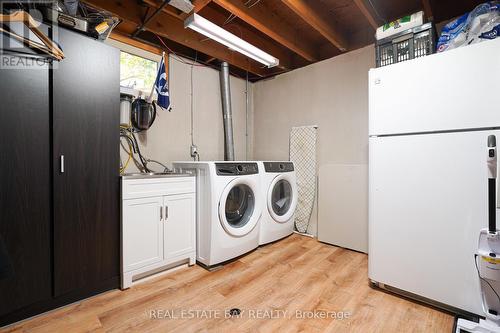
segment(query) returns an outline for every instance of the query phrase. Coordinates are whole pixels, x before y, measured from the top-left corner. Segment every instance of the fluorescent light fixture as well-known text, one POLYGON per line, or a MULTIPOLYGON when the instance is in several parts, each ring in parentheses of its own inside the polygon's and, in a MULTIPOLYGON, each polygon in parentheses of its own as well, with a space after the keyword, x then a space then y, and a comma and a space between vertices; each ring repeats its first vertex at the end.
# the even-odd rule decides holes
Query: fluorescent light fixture
POLYGON ((279 65, 279 59, 278 59, 256 47, 245 41, 233 34, 195 13, 194 13, 186 19, 184 23, 185 28, 190 28, 216 41, 261 63, 269 67, 273 67, 279 65))

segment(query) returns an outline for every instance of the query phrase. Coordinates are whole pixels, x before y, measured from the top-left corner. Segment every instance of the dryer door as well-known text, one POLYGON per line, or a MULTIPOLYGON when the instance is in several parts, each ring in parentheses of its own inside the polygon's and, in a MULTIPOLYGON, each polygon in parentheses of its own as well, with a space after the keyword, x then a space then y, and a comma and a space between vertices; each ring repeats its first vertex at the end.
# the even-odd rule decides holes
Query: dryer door
POLYGON ((258 208, 258 202, 259 198, 256 197, 256 182, 252 179, 241 177, 233 180, 227 185, 222 194, 219 203, 219 219, 224 229, 231 235, 240 237, 246 235, 254 229, 261 215, 258 208))
POLYGON ((289 221, 294 214, 297 203, 297 189, 295 177, 293 173, 284 173, 274 178, 274 179, 269 187, 267 198, 267 204, 268 210, 272 218, 277 222, 283 223, 289 221))

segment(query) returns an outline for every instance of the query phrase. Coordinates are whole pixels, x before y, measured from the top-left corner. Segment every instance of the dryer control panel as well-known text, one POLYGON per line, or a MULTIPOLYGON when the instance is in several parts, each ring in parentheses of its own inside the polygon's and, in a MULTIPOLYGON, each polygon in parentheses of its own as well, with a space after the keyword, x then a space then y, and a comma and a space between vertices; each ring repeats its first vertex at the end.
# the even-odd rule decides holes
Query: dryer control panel
POLYGON ((277 173, 290 172, 294 171, 294 166, 293 162, 263 162, 264 166, 266 172, 271 173, 277 173))
POLYGON ((218 176, 226 176, 247 175, 258 174, 258 167, 257 163, 236 163, 229 162, 225 163, 215 163, 216 168, 216 172, 218 176))

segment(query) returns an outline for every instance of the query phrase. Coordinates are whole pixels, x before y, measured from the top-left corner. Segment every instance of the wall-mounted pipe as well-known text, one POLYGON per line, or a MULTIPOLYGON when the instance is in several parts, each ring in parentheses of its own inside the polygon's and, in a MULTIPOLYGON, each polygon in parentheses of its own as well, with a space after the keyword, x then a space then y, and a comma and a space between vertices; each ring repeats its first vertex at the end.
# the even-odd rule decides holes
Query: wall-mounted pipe
POLYGON ((233 125, 232 120, 231 98, 230 85, 229 70, 229 66, 227 62, 222 62, 221 66, 220 77, 222 108, 225 139, 224 156, 225 161, 235 161, 234 152, 233 125))

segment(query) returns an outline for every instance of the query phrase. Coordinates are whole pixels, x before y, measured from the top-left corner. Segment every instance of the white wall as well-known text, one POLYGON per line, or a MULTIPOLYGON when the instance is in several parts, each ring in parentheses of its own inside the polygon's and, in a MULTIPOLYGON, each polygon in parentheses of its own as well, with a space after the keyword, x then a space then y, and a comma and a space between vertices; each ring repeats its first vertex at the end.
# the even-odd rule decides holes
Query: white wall
MULTIPOLYGON (((249 132, 249 159, 264 160, 288 160, 289 132, 292 126, 319 125, 319 212, 315 206, 309 231, 315 235, 318 229, 317 221, 319 216, 319 240, 363 251, 367 251, 367 174, 368 152, 368 69, 374 66, 374 47, 370 46, 250 85, 249 132)), ((191 66, 170 57, 170 91, 173 110, 170 114, 162 112, 153 126, 142 139, 142 151, 147 157, 168 163, 177 160, 189 160, 191 112, 190 96, 191 92, 191 66)), ((223 160, 223 129, 219 77, 219 72, 213 69, 195 66, 193 70, 194 98, 194 141, 198 146, 202 160, 223 160)), ((245 160, 245 81, 231 76, 234 135, 236 159, 245 160)), ((126 172, 136 171, 132 166, 126 172)))
MULTIPOLYGON (((170 93, 172 112, 160 111, 159 115, 152 127, 144 134, 138 135, 142 152, 146 157, 169 164, 173 161, 190 160, 191 132, 191 66, 182 62, 192 63, 191 61, 169 56, 170 93)), ((224 160, 224 140, 219 75, 219 71, 203 66, 193 66, 193 91, 194 103, 193 132, 194 142, 198 147, 201 160, 224 160)), ((244 160, 246 156, 246 84, 245 80, 231 76, 230 80, 231 88, 235 153, 236 159, 244 160)), ((249 121, 248 125, 249 137, 248 158, 252 158, 252 123, 253 117, 252 108, 252 84, 249 84, 249 121)), ((157 55, 130 47, 112 40, 111 44, 127 51, 152 59, 160 59, 157 55)), ((125 172, 133 172, 137 170, 131 162, 125 172)), ((122 154, 123 162, 127 156, 122 154)), ((157 167, 153 163, 151 167, 157 167)))
MULTIPOLYGON (((257 82, 254 86, 254 157, 258 160, 288 160, 289 130, 294 126, 319 125, 319 147, 318 151, 319 173, 319 235, 320 240, 367 252, 367 174, 368 152, 368 69, 375 66, 374 46, 370 46, 281 75, 269 80, 257 82)), ((316 233, 317 227, 317 212, 314 211, 309 232, 316 233)))
MULTIPOLYGON (((170 92, 172 107, 172 113, 161 112, 159 117, 151 129, 147 131, 147 143, 144 143, 144 149, 143 154, 159 160, 169 162, 177 160, 190 160, 191 130, 191 66, 182 63, 170 56, 170 92)), ((194 142, 198 147, 201 160, 224 160, 224 138, 219 76, 219 72, 210 68, 193 66, 193 88, 194 105, 193 132, 194 142)), ((235 150, 235 158, 241 160, 245 160, 245 126, 246 120, 245 97, 245 81, 231 76, 231 89, 235 150)), ((249 115, 251 121, 252 115, 252 107, 250 103, 249 115)), ((251 134, 252 130, 250 122, 249 130, 251 134)), ((249 88, 251 97, 251 84, 249 88)))

